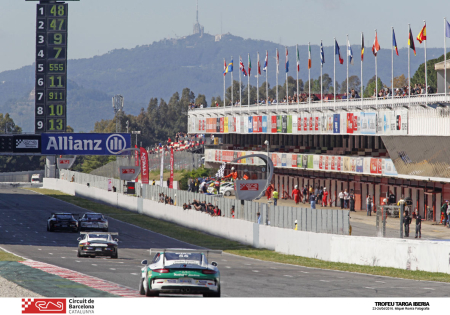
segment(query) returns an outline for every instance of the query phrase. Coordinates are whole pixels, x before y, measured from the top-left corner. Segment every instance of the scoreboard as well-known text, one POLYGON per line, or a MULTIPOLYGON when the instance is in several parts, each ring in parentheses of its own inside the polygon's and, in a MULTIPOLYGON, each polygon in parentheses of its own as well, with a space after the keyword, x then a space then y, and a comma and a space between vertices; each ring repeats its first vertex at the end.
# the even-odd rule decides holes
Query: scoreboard
POLYGON ((67 58, 68 26, 68 4, 63 2, 53 2, 41 1, 37 6, 36 31, 36 67, 35 71, 36 75, 35 86, 35 133, 52 132, 65 132, 67 121, 67 58))

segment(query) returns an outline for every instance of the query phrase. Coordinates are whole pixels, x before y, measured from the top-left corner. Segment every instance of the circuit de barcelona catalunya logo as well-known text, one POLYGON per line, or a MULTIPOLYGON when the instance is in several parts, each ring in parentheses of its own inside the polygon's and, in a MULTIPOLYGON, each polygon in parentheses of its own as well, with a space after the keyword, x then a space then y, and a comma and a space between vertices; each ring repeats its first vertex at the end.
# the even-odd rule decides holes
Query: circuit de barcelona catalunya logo
POLYGON ((112 134, 104 133, 66 133, 62 134, 44 133, 41 137, 41 153, 51 155, 114 155, 125 149, 130 148, 131 139, 131 135, 126 133, 116 133, 112 134))
POLYGON ((26 299, 22 299, 22 314, 66 314, 66 299, 49 299, 41 298, 43 299, 37 298, 28 298, 26 299))

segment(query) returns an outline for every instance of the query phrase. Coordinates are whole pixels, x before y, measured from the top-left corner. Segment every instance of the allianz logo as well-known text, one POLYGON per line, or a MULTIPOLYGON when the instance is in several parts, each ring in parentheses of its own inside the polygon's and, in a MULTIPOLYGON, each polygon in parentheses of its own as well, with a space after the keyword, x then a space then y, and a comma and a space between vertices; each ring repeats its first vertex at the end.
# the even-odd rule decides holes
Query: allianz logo
MULTIPOLYGON (((62 151, 60 150, 79 151, 102 151, 104 148, 102 139, 73 139, 73 136, 49 136, 49 138, 46 150, 55 150, 62 151)), ((126 148, 126 140, 122 135, 118 134, 112 134, 107 138, 106 143, 106 149, 112 154, 117 154, 126 148)))

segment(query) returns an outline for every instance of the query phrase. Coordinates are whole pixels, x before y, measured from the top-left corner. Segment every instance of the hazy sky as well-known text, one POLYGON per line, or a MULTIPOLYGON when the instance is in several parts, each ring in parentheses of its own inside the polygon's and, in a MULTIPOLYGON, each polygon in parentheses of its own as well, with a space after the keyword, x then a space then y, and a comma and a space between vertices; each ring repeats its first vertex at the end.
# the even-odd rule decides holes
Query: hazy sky
MULTIPOLYGON (((407 24, 411 23, 412 33, 416 37, 423 25, 423 20, 427 21, 428 47, 444 47, 443 29, 445 13, 450 19, 450 6, 448 0, 379 0, 375 1, 359 0, 223 0, 199 0, 199 21, 204 27, 206 33, 215 34, 230 32, 234 35, 255 39, 268 40, 285 45, 306 44, 310 42, 318 45, 322 38, 325 46, 332 46, 335 36, 342 47, 345 43, 347 33, 350 37, 350 42, 355 45, 359 44, 361 31, 365 32, 365 44, 370 50, 374 35, 374 29, 378 29, 378 38, 382 48, 391 48, 391 25, 395 28, 398 47, 407 46, 408 30, 407 24)), ((82 0, 78 2, 69 2, 69 58, 74 59, 90 57, 99 54, 103 54, 115 48, 130 48, 166 38, 191 34, 195 18, 195 0, 167 0, 163 1, 143 0, 82 0)), ((0 0, 0 71, 19 68, 34 62, 35 38, 36 2, 27 2, 23 0, 0 0)))

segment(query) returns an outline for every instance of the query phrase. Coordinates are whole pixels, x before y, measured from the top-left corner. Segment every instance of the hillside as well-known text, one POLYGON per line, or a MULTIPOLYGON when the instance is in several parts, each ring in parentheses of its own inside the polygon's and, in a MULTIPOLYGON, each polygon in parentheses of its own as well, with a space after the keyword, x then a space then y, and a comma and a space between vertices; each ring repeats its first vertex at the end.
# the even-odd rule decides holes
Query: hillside
MULTIPOLYGON (((73 82, 69 85, 68 98, 68 123, 78 131, 91 131, 94 127, 94 123, 99 120, 112 118, 111 97, 115 94, 122 94, 125 99, 125 112, 137 115, 142 107, 146 108, 151 97, 163 98, 167 101, 175 91, 181 92, 183 88, 188 87, 196 94, 205 94, 208 103, 212 96, 223 95, 223 57, 229 62, 230 56, 234 56, 234 79, 238 81, 239 53, 242 57, 247 68, 247 53, 252 52, 253 75, 256 73, 256 52, 260 51, 261 61, 263 65, 265 50, 269 50, 269 84, 275 86, 275 48, 280 48, 280 69, 279 84, 283 85, 285 76, 284 67, 284 47, 272 42, 246 39, 228 34, 222 36, 221 41, 216 41, 214 36, 206 34, 202 37, 194 35, 178 39, 164 40, 131 49, 116 49, 104 55, 86 59, 70 60, 68 78, 73 82), (96 115, 91 115, 94 108, 96 115)), ((34 85, 34 68, 31 64, 20 69, 0 73, 0 112, 10 112, 12 117, 23 127, 24 131, 33 131, 33 100, 29 98, 34 85)), ((378 56, 378 75, 384 83, 389 84, 391 76, 391 49, 382 49, 378 56)), ((366 52, 364 62, 364 80, 365 84, 374 74, 374 57, 371 51, 371 43, 366 39, 366 52)), ((395 56, 395 76, 402 74, 407 75, 407 48, 399 50, 400 57, 395 56)), ((312 49, 312 61, 311 78, 317 78, 320 74, 319 46, 315 45, 312 49)), ((305 83, 308 78, 307 65, 307 46, 299 46, 301 63, 300 77, 305 83)), ((333 58, 334 47, 325 47, 325 62, 323 72, 333 76, 333 58)), ((360 46, 352 46, 355 62, 348 74, 360 76, 360 46)), ((423 49, 417 48, 417 56, 411 56, 411 76, 423 61, 423 49)), ((290 61, 290 75, 296 77, 295 47, 289 47, 290 61)), ((338 64, 336 78, 340 84, 346 77, 346 66, 338 64)), ((427 50, 428 60, 442 55, 444 49, 432 48, 427 50)), ((344 58, 346 47, 341 42, 341 53, 344 58)), ((256 86, 256 78, 252 76, 250 83, 256 86)), ((227 87, 231 82, 228 74, 226 79, 227 87)), ((264 72, 259 84, 265 80, 264 72)))

